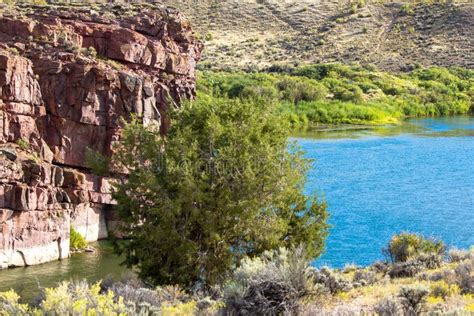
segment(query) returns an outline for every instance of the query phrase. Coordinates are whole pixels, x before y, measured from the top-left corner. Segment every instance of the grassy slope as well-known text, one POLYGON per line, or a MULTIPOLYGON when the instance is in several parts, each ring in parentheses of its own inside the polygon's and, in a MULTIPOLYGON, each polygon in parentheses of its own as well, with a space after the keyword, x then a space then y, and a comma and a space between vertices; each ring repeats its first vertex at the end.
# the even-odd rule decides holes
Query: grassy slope
POLYGON ((474 71, 465 70, 458 68, 444 68, 436 67, 419 69, 403 74, 394 74, 361 67, 353 67, 336 64, 325 64, 292 68, 272 68, 273 72, 261 73, 231 72, 218 72, 206 71, 199 74, 198 89, 201 96, 240 98, 260 98, 279 103, 282 113, 296 126, 311 126, 321 124, 378 124, 397 123, 401 117, 414 117, 465 114, 472 110, 474 94, 474 71))

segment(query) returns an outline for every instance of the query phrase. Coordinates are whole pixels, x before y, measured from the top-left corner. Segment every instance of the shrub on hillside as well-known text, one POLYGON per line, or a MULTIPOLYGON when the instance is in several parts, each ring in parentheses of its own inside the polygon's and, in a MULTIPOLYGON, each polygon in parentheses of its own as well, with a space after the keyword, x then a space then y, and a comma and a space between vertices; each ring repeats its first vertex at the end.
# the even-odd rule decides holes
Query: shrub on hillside
POLYGON ((438 268, 440 267, 443 261, 443 256, 442 254, 434 253, 430 253, 426 254, 421 254, 417 256, 415 260, 422 264, 425 268, 429 269, 433 269, 438 268))
POLYGON ((420 272, 423 271, 424 267, 421 263, 416 260, 408 260, 410 261, 403 262, 399 262, 392 264, 388 273, 391 278, 413 277, 420 272))
POLYGON ((449 262, 460 262, 470 258, 470 254, 471 254, 469 250, 458 249, 454 248, 455 249, 450 249, 448 252, 448 258, 449 262))
POLYGON ((341 292, 349 291, 352 288, 352 284, 339 276, 336 272, 331 269, 327 267, 322 267, 322 268, 313 272, 314 276, 314 281, 318 284, 322 285, 324 290, 331 294, 335 294, 341 292))
POLYGON ((389 271, 391 267, 390 267, 389 263, 380 261, 376 261, 378 262, 373 263, 370 268, 377 273, 380 273, 385 274, 389 271))
POLYGON ((57 287, 42 289, 35 305, 19 304, 19 297, 14 291, 0 292, 0 315, 105 315, 109 316, 128 315, 207 315, 216 315, 222 306, 222 302, 218 302, 206 297, 192 297, 182 291, 179 287, 171 286, 154 289, 135 287, 135 282, 125 284, 121 282, 104 286, 98 283, 91 285, 85 281, 61 282, 57 287))
POLYGON ((389 243, 387 248, 383 250, 390 260, 395 263, 400 262, 405 262, 411 259, 418 259, 427 265, 436 265, 445 253, 445 247, 443 242, 425 237, 419 234, 405 233, 401 233, 401 234, 393 236, 389 243))
POLYGON ((371 270, 367 269, 362 269, 364 270, 359 270, 355 272, 353 282, 359 286, 365 286, 373 284, 378 281, 377 280, 377 276, 375 272, 371 270))
POLYGON ((400 304, 397 299, 398 298, 390 297, 389 298, 385 298, 380 301, 374 306, 374 311, 378 314, 376 315, 385 316, 392 316, 400 314, 400 310, 401 308, 400 304))
POLYGON ((156 291, 150 289, 144 288, 136 288, 129 285, 126 285, 119 283, 113 285, 110 289, 114 294, 116 298, 122 297, 125 303, 132 306, 135 311, 142 308, 151 311, 155 310, 158 311, 159 307, 161 307, 164 301, 156 291))
POLYGON ((451 269, 447 268, 436 271, 427 271, 419 274, 418 277, 419 280, 432 281, 432 282, 443 281, 449 284, 455 284, 456 282, 456 278, 455 271, 451 269))
POLYGON ((422 310, 424 306, 427 297, 430 291, 425 287, 420 285, 412 285, 410 286, 401 286, 398 296, 400 298, 400 302, 406 315, 418 315, 422 310))
POLYGON ((458 286, 453 284, 449 284, 444 281, 441 280, 430 284, 430 294, 435 297, 439 297, 445 299, 448 297, 458 294, 460 290, 458 286))
POLYGON ((224 296, 227 312, 231 314, 274 315, 285 313, 293 314, 299 310, 304 300, 308 300, 318 294, 318 287, 314 282, 313 275, 303 247, 298 247, 290 250, 282 248, 277 251, 267 252, 260 257, 243 259, 240 265, 234 272, 224 288, 224 296))
POLYGON ((456 267, 455 272, 458 285, 463 293, 470 294, 474 294, 474 258, 469 259, 465 261, 466 262, 461 263, 456 267))

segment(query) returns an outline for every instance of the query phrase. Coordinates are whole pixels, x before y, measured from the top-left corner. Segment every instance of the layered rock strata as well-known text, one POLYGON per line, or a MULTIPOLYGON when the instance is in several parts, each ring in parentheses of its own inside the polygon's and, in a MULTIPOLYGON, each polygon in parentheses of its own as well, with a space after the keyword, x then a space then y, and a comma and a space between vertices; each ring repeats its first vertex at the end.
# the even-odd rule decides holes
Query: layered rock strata
POLYGON ((195 94, 195 64, 199 60, 202 46, 195 38, 189 24, 179 13, 151 5, 146 7, 129 5, 97 5, 92 8, 72 7, 3 7, 0 19, 0 268, 37 264, 69 256, 69 234, 71 225, 89 241, 107 237, 110 228, 116 221, 112 208, 111 184, 115 179, 93 175, 88 168, 85 155, 89 149, 107 156, 111 154, 112 144, 120 138, 122 118, 128 119, 133 112, 147 124, 157 124, 164 134, 168 126, 166 114, 168 108, 195 94))

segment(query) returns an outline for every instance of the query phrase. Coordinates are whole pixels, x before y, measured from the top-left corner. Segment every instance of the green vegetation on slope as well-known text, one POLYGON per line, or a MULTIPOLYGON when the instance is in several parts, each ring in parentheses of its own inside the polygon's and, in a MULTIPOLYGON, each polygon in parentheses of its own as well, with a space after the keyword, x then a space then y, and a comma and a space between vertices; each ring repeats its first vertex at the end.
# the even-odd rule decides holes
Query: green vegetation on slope
POLYGON ((474 90, 474 71, 458 68, 449 68, 434 67, 417 69, 409 73, 395 74, 360 67, 335 64, 319 64, 300 67, 272 67, 266 72, 255 73, 237 72, 216 72, 206 71, 200 73, 198 84, 199 97, 214 98, 224 97, 246 99, 261 99, 265 101, 278 103, 281 113, 296 127, 324 124, 376 124, 397 123, 402 117, 416 117, 466 114, 473 110, 474 90))

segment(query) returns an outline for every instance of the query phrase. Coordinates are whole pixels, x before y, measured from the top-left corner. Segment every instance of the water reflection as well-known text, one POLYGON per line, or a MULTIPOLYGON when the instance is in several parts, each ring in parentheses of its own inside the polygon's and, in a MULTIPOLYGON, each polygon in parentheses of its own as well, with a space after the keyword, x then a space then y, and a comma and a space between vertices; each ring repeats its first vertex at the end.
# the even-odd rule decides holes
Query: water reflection
POLYGON ((23 302, 30 302, 39 292, 39 287, 52 287, 63 280, 80 279, 86 279, 91 282, 95 282, 110 277, 117 280, 127 269, 120 265, 122 259, 113 253, 112 245, 107 241, 92 244, 97 250, 92 253, 86 253, 76 254, 69 258, 64 260, 51 262, 34 266, 16 268, 0 271, 0 291, 5 291, 13 288, 22 298, 23 302))

